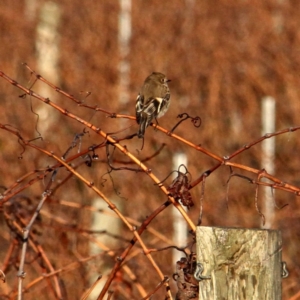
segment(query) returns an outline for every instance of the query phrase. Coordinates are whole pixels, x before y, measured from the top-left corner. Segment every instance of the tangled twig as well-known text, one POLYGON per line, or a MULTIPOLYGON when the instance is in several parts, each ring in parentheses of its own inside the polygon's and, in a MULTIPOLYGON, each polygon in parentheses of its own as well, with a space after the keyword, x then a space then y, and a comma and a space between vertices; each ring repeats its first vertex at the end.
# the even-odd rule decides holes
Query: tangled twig
POLYGON ((180 124, 188 119, 191 119, 192 124, 193 122, 194 127, 199 128, 201 125, 202 121, 200 117, 198 116, 194 117, 188 116, 190 115, 186 113, 182 113, 177 116, 177 118, 183 118, 182 120, 178 121, 178 123, 171 129, 170 133, 173 133, 175 130, 180 124))

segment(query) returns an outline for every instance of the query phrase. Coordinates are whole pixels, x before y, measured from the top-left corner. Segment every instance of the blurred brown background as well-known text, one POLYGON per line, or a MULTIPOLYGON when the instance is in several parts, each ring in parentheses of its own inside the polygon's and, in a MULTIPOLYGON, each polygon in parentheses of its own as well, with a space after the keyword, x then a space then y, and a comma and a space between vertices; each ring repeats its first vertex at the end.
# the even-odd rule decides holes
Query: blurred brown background
MULTIPOLYGON (((272 0, 257 1, 211 0, 133 1, 127 9, 120 5, 131 1, 80 1, 76 0, 48 1, 4 1, 0 2, 0 69, 9 76, 29 88, 34 79, 22 64, 24 62, 47 79, 89 105, 96 105, 111 112, 134 115, 135 99, 144 78, 153 71, 163 72, 170 80, 171 106, 167 114, 158 123, 169 130, 178 122, 177 115, 184 112, 202 118, 202 125, 197 130, 188 120, 176 130, 177 134, 221 156, 228 155, 261 136, 261 102, 264 96, 272 96, 276 102, 276 130, 299 126, 300 64, 300 2, 295 0, 272 0), (45 29, 45 23, 53 27, 54 36, 40 35, 45 29), (53 44, 56 62, 47 64, 53 44), (54 18, 47 21, 48 9, 52 10, 54 18), (132 29, 125 30, 127 16, 132 29), (46 6, 46 22, 43 12, 46 6), (85 92, 92 92, 87 98, 85 92)), ((38 238, 58 268, 87 254, 87 238, 68 229, 62 230, 66 226, 89 228, 93 214, 87 210, 67 207, 54 202, 63 200, 93 206, 95 195, 76 179, 70 179, 45 206, 38 238), (53 216, 67 220, 67 225, 53 216)), ((14 125, 28 140, 37 137, 39 131, 44 139, 36 141, 39 145, 61 156, 69 147, 76 133, 82 132, 82 125, 69 119, 34 99, 18 97, 22 92, 1 79, 0 84, 0 123, 14 125), (40 115, 39 122, 31 109, 40 115)), ((222 167, 206 179, 202 224, 208 226, 261 227, 261 219, 255 209, 255 186, 240 178, 231 178, 228 194, 226 183, 230 174, 228 167, 222 167)), ((93 182, 131 218, 141 221, 167 199, 146 175, 125 171, 117 171, 107 175, 106 153, 98 150, 99 162, 95 162, 91 168, 80 167, 81 174, 93 182)), ((300 198, 293 194, 276 190, 274 198, 278 207, 289 204, 281 210, 276 208, 272 228, 283 230, 283 259, 287 262, 290 276, 283 281, 283 299, 300 299, 300 220, 300 198)), ((155 130, 148 128, 144 148, 141 152, 141 142, 136 139, 123 142, 139 160, 153 154, 164 142, 166 146, 159 155, 146 163, 162 181, 173 169, 172 159, 173 153, 184 152, 188 158, 188 169, 194 179, 216 164, 214 160, 155 130)), ((0 186, 4 189, 11 186, 18 178, 33 170, 45 167, 54 163, 51 159, 31 149, 26 150, 22 159, 17 159, 22 150, 15 137, 4 131, 0 131, 0 186)), ((299 187, 300 148, 299 131, 276 137, 274 177, 299 187)), ((78 107, 65 97, 37 82, 32 89, 109 133, 132 125, 125 133, 133 133, 138 129, 134 121, 107 118, 105 114, 78 107)), ((104 272, 98 260, 62 275, 67 299, 76 299, 90 286, 89 277, 104 272)), ((137 280, 149 291, 158 283, 158 279, 145 257, 140 254, 128 264, 136 271, 137 280)), ((233 161, 261 170, 261 143, 235 157, 233 161)), ((166 237, 171 237, 172 225, 170 209, 166 209, 151 225, 166 237)), ((164 274, 171 277, 174 272, 170 250, 153 254, 164 274)), ((0 263, 4 261, 12 237, 4 222, 0 220, 2 228, 0 238, 0 263)), ((45 186, 44 181, 27 188, 20 194, 30 198, 31 204, 34 208, 45 186)), ((0 283, 3 296, 16 287, 16 270, 11 266, 6 283, 0 283)), ((197 223, 201 190, 200 184, 191 191, 196 206, 189 211, 190 218, 197 223)), ((82 138, 82 148, 102 142, 102 140, 92 132, 82 138)), ((166 246, 164 242, 147 235, 143 238, 151 249, 166 246)), ((25 299, 36 299, 43 288, 48 291, 47 286, 41 285, 33 287, 25 299)), ((118 254, 128 242, 116 239, 112 247, 118 254)), ((26 267, 31 279, 42 271, 34 265, 31 271, 26 267)), ((68 174, 61 169, 55 179, 57 184, 68 174)), ((104 256, 101 261, 111 267, 115 259, 104 256)), ((121 228, 123 237, 130 239, 133 235, 125 228, 121 228)), ((263 199, 263 189, 259 188, 258 200, 261 208, 263 199)), ((254 174, 234 170, 255 180, 254 174)), ((116 152, 115 159, 127 160, 125 156, 116 152)), ((56 299, 51 293, 38 299, 56 299)), ((116 299, 127 299, 120 294, 116 299)), ((130 288, 135 285, 128 279, 130 288)), ((157 299, 163 299, 163 291, 157 299)), ((177 288, 171 283, 174 293, 177 288)))

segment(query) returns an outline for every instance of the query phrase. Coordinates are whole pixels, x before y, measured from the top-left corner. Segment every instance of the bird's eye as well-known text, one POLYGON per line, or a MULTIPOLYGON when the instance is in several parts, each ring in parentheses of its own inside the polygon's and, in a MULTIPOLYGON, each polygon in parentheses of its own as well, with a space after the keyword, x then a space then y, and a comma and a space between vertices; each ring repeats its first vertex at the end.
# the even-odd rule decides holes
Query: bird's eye
POLYGON ((164 83, 165 81, 165 79, 161 79, 161 82, 164 83))

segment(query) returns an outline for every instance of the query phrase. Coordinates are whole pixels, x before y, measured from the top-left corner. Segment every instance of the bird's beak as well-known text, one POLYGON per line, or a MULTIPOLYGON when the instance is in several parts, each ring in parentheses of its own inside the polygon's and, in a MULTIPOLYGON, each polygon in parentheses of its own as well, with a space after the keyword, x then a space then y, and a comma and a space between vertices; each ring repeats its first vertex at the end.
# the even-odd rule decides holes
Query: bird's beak
POLYGON ((166 82, 170 82, 172 80, 168 79, 167 78, 166 82))

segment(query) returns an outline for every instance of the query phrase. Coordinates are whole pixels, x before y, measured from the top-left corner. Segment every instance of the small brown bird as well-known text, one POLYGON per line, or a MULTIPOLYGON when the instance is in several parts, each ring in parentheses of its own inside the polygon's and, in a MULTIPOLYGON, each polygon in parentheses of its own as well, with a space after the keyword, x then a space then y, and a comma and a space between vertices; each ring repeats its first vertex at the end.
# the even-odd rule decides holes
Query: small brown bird
POLYGON ((168 109, 170 104, 170 91, 167 83, 170 81, 166 77, 164 74, 158 72, 154 72, 146 78, 139 94, 136 101, 136 119, 138 124, 140 125, 138 133, 138 138, 143 138, 145 133, 146 128, 149 126, 152 120, 162 117, 168 109))

